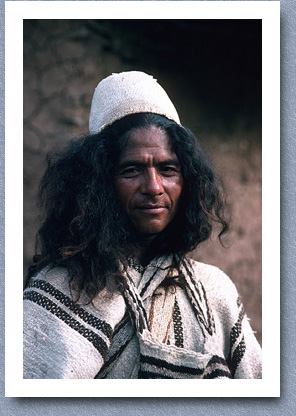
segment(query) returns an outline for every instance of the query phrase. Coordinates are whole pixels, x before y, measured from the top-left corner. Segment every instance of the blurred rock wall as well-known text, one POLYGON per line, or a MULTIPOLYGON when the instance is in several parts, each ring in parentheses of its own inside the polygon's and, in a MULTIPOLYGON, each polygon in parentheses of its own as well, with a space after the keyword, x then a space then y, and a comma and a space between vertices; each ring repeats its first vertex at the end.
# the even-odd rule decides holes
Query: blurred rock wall
POLYGON ((260 43, 258 27, 251 23, 242 27, 224 22, 188 21, 148 21, 140 22, 85 20, 24 20, 24 275, 34 253, 34 236, 38 227, 38 215, 36 207, 36 198, 39 182, 46 165, 46 155, 48 151, 63 145, 71 138, 88 133, 88 117, 93 91, 99 81, 113 72, 128 70, 143 70, 154 75, 168 92, 179 112, 183 124, 192 129, 214 161, 217 170, 224 180, 232 213, 232 228, 225 241, 225 249, 214 239, 205 243, 192 254, 195 259, 216 265, 225 271, 237 285, 253 328, 261 342, 261 143, 260 116, 260 65, 256 66, 259 57, 246 56, 254 47, 252 42, 260 43))

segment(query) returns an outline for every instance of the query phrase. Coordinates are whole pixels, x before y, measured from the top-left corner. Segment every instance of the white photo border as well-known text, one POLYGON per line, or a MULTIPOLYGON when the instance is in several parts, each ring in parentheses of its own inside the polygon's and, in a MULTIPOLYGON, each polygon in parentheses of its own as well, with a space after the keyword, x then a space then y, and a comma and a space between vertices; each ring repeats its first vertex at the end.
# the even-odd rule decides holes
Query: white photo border
POLYGON ((169 6, 167 1, 97 1, 60 1, 58 7, 55 1, 12 1, 5 4, 5 111, 5 150, 6 156, 5 179, 6 196, 5 207, 6 214, 5 257, 5 397, 280 397, 280 391, 280 1, 172 1, 169 6), (16 262, 15 258, 21 259, 23 255, 23 242, 22 238, 23 220, 23 152, 23 132, 22 128, 23 106, 23 19, 104 19, 143 18, 148 19, 262 19, 263 45, 262 129, 263 137, 263 228, 263 274, 262 278, 263 290, 263 378, 259 380, 206 380, 127 380, 23 380, 22 369, 22 262, 16 262), (11 279, 11 270, 18 279, 11 279))

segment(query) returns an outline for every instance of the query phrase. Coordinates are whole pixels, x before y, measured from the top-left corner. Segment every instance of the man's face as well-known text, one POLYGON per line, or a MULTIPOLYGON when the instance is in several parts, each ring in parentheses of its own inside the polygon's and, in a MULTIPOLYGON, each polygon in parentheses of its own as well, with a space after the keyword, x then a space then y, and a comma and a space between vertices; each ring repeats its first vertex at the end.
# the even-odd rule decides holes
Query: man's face
POLYGON ((153 126, 147 128, 143 128, 133 131, 121 153, 114 183, 116 193, 123 208, 134 227, 143 235, 151 237, 156 235, 165 229, 173 219, 177 211, 182 190, 183 183, 183 179, 179 162, 176 154, 172 151, 169 138, 165 132, 153 126))

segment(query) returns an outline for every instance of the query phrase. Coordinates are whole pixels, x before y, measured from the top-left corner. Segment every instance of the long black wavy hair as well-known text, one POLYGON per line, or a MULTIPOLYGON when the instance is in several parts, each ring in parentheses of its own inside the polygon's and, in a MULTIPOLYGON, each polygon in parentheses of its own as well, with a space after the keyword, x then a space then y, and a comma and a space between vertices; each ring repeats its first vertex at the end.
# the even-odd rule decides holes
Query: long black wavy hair
POLYGON ((150 113, 140 113, 127 116, 117 121, 97 134, 74 140, 64 149, 48 156, 48 166, 40 184, 39 199, 40 207, 44 214, 44 219, 36 240, 36 247, 40 254, 34 256, 35 261, 28 271, 30 277, 46 266, 61 266, 67 269, 72 283, 79 292, 83 290, 92 298, 105 287, 110 276, 118 274, 122 266, 127 265, 127 260, 138 246, 136 233, 119 204, 114 190, 113 181, 120 153, 132 131, 140 128, 157 127, 166 133, 170 139, 172 147, 179 160, 183 177, 183 187, 180 205, 177 213, 171 224, 154 239, 151 256, 174 254, 180 259, 210 237, 214 221, 221 226, 219 238, 226 232, 228 225, 225 219, 223 193, 208 159, 200 147, 194 135, 187 129, 164 117, 150 113))

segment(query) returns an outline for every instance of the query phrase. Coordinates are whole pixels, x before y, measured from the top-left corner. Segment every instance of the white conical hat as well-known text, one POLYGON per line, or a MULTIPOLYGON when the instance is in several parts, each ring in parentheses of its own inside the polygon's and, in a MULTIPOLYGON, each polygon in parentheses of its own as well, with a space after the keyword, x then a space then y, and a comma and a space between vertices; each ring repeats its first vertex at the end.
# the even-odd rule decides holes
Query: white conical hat
POLYGON ((102 129, 127 115, 136 113, 147 112, 155 113, 166 117, 180 124, 179 116, 173 104, 165 91, 152 76, 140 71, 131 71, 111 75, 101 81, 97 86, 94 93, 90 112, 89 127, 90 134, 95 134, 101 131, 102 129))

